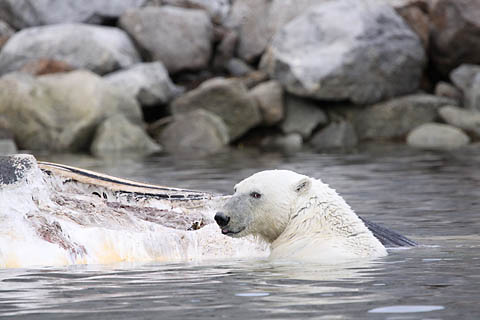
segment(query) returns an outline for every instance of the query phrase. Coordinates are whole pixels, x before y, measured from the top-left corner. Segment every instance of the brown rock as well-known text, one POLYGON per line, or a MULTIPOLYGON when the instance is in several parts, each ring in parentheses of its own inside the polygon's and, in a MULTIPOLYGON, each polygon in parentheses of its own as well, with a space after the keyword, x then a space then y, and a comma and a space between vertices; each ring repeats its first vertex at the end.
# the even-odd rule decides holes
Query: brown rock
POLYGON ((407 23, 412 29, 419 37, 422 43, 423 47, 427 50, 429 46, 429 19, 428 15, 425 11, 421 10, 425 3, 418 1, 405 1, 407 2, 400 6, 394 6, 397 12, 407 23))
POLYGON ((446 75, 453 69, 462 63, 480 63, 480 2, 477 0, 439 0, 433 2, 430 11, 430 19, 432 28, 431 39, 431 49, 432 59, 438 69, 442 74, 446 75))
POLYGON ((49 59, 39 59, 39 60, 27 62, 21 69, 20 71, 32 74, 33 75, 41 75, 55 73, 73 71, 75 68, 65 62, 57 60, 49 59))

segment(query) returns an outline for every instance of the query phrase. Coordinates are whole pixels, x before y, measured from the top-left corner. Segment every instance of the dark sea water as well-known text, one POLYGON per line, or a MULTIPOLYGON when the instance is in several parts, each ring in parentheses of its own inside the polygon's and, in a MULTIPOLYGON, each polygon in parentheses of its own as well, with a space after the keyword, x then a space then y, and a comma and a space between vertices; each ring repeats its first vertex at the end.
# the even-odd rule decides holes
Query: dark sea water
POLYGON ((254 319, 480 319, 480 147, 448 153, 421 152, 400 146, 366 146, 354 153, 335 153, 323 154, 306 151, 290 155, 279 153, 261 153, 249 150, 227 152, 200 159, 179 158, 156 156, 147 158, 117 157, 102 160, 76 155, 36 155, 39 159, 59 162, 145 182, 225 193, 230 193, 235 183, 259 170, 275 168, 290 169, 321 179, 335 188, 360 215, 405 234, 421 244, 418 248, 390 250, 390 256, 372 261, 329 266, 294 263, 277 263, 256 259, 208 261, 198 264, 131 264, 0 270, 0 316, 18 319, 254 319))

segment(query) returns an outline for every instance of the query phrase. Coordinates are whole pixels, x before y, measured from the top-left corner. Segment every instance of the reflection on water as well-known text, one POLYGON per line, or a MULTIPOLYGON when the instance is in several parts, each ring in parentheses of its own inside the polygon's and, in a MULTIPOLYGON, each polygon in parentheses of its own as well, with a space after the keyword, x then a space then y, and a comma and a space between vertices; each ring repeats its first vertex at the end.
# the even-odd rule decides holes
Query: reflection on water
POLYGON ((475 319, 479 313, 478 294, 480 286, 480 172, 477 168, 480 161, 480 150, 467 150, 453 154, 421 153, 404 147, 373 147, 351 154, 318 154, 307 152, 291 155, 283 155, 278 153, 260 154, 253 151, 226 153, 199 160, 183 159, 157 156, 145 159, 96 159, 74 156, 38 156, 44 160, 55 161, 147 182, 226 193, 230 192, 235 182, 259 170, 270 168, 292 169, 323 180, 338 190, 357 212, 374 221, 388 225, 423 244, 419 248, 393 250, 388 257, 369 262, 335 266, 308 265, 295 263, 274 263, 262 260, 216 261, 199 264, 149 264, 63 267, 59 268, 0 270, 0 316, 37 319, 75 318, 84 319, 171 319, 204 318, 254 319, 267 318, 284 319, 303 318, 332 319, 475 319))

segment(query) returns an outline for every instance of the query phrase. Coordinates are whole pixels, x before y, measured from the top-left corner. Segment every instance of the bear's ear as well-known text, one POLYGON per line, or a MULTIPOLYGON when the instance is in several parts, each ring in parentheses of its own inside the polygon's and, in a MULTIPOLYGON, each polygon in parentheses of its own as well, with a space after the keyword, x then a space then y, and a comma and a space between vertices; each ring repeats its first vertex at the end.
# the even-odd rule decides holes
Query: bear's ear
POLYGON ((309 190, 311 186, 311 182, 310 178, 306 177, 301 179, 295 183, 294 187, 294 191, 298 193, 299 194, 303 193, 309 190))

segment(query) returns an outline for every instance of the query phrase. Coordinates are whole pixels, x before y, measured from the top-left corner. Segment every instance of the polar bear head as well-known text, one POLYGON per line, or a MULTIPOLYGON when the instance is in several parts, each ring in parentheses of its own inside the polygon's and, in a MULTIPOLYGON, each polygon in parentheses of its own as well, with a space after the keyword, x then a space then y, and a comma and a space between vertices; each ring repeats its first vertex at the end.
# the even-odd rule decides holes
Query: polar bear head
POLYGON ((220 212, 215 215, 215 220, 221 228, 223 234, 233 237, 241 237, 252 234, 262 237, 269 242, 273 242, 279 235, 283 233, 289 222, 292 214, 296 212, 299 203, 305 203, 309 197, 314 179, 291 171, 283 170, 269 170, 257 173, 242 181, 236 185, 234 189, 235 193, 227 200, 220 212))

